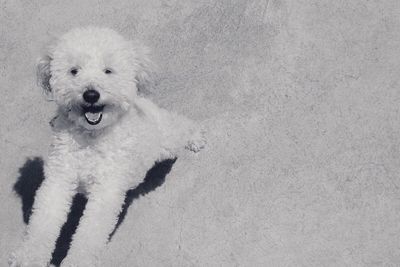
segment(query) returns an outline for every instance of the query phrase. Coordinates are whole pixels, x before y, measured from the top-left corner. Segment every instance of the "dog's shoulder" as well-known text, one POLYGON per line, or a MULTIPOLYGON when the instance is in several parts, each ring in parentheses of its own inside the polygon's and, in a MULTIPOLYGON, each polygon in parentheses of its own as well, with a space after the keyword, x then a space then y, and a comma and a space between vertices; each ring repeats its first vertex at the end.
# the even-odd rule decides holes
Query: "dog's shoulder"
POLYGON ((139 115, 146 117, 155 122, 158 123, 163 120, 168 113, 168 111, 158 106, 150 100, 146 98, 142 97, 138 97, 135 101, 135 107, 139 115))

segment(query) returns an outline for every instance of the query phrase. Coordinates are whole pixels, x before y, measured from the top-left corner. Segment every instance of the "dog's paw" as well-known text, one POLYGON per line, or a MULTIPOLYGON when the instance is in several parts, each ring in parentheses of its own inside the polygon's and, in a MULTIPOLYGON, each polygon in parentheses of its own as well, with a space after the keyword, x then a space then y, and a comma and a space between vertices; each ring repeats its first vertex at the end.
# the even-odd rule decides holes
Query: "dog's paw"
POLYGON ((30 260, 29 260, 22 256, 20 255, 24 255, 21 253, 14 252, 9 256, 8 261, 8 265, 11 267, 40 267, 47 266, 46 264, 42 264, 37 262, 33 262, 30 260))
POLYGON ((186 146, 186 149, 196 153, 203 149, 206 146, 207 142, 205 136, 206 132, 204 130, 200 130, 195 133, 189 141, 186 146))
POLYGON ((26 267, 31 266, 28 261, 24 259, 21 255, 21 253, 15 252, 14 252, 9 256, 8 261, 8 263, 10 267, 26 267))
POLYGON ((61 263, 61 267, 76 267, 85 266, 86 263, 86 266, 90 266, 92 265, 87 265, 87 262, 83 260, 86 258, 82 257, 82 258, 78 260, 78 259, 69 255, 67 255, 67 256, 61 263))
POLYGON ((11 267, 18 267, 22 266, 22 265, 19 260, 18 262, 18 258, 16 254, 17 253, 13 253, 9 256, 8 261, 8 265, 11 267))
POLYGON ((62 267, 78 267, 79 265, 78 263, 74 262, 67 258, 63 260, 61 264, 62 267))
POLYGON ((88 267, 88 266, 92 267, 96 267, 101 266, 99 262, 97 257, 90 257, 85 255, 79 258, 68 256, 62 261, 61 266, 62 267, 88 267))
POLYGON ((11 267, 39 267, 40 265, 33 263, 32 263, 28 261, 23 259, 23 257, 19 257, 17 253, 15 252, 11 254, 8 259, 8 265, 11 267))

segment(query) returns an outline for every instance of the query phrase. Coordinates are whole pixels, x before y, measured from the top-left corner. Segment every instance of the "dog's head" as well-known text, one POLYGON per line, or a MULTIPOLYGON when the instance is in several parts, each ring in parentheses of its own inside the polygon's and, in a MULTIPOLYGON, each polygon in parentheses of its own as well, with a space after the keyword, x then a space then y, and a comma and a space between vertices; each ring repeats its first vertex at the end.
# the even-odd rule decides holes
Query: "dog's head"
POLYGON ((153 65, 149 59, 147 48, 136 42, 126 40, 112 29, 90 27, 71 30, 60 38, 49 50, 48 54, 40 60, 37 68, 38 82, 48 96, 55 100, 61 111, 65 113, 72 122, 89 130, 100 129, 113 124, 121 118, 132 106, 139 90, 144 89, 151 81, 153 70, 153 65))

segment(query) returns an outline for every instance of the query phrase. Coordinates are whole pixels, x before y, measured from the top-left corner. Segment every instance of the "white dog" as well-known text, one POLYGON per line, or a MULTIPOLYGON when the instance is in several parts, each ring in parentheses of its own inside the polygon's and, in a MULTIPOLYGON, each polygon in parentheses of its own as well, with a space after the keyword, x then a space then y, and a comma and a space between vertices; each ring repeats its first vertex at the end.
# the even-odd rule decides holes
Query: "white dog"
POLYGON ((196 152, 205 146, 203 134, 196 125, 184 117, 172 114, 158 107, 150 101, 138 95, 138 89, 145 87, 150 81, 152 65, 148 58, 148 50, 136 42, 128 41, 112 30, 103 28, 89 27, 70 31, 61 37, 38 66, 39 83, 58 105, 58 115, 52 122, 54 134, 48 159, 44 167, 46 177, 36 196, 33 211, 22 246, 10 258, 10 266, 48 266, 60 230, 67 217, 73 196, 79 191, 86 193, 88 200, 85 210, 75 234, 68 254, 61 266, 97 266, 98 257, 108 240, 109 235, 115 226, 124 200, 126 191, 137 186, 155 162, 174 157, 184 147, 196 152))

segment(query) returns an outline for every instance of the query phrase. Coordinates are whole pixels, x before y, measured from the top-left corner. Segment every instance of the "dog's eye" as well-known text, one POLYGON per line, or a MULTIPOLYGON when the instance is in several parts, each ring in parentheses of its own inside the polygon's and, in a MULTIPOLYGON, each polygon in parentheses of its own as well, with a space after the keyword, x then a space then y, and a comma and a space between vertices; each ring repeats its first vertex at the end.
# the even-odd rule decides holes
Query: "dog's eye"
POLYGON ((112 74, 113 72, 111 69, 107 68, 105 70, 104 68, 104 73, 107 74, 112 74))
POLYGON ((70 73, 74 76, 76 76, 78 73, 78 69, 76 68, 72 68, 70 71, 70 73))

